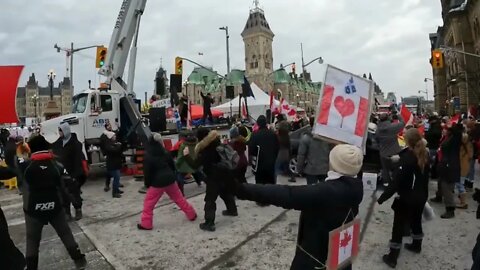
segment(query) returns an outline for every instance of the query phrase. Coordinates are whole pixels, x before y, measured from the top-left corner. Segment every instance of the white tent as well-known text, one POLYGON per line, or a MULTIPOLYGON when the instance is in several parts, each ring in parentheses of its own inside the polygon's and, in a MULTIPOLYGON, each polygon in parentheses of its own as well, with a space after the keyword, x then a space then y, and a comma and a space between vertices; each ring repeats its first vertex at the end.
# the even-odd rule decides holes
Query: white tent
MULTIPOLYGON (((247 97, 247 102, 249 114, 252 118, 256 120, 260 115, 265 115, 268 108, 270 108, 270 96, 259 88, 255 83, 251 83, 252 92, 255 98, 251 97, 247 97)), ((230 113, 230 109, 231 107, 233 115, 238 114, 239 110, 239 101, 240 97, 238 96, 231 101, 225 103, 214 108, 215 109, 223 112, 227 115, 231 114, 230 113)), ((273 100, 277 106, 279 104, 279 100, 273 100)), ((244 104, 244 98, 241 101, 242 107, 244 104)))

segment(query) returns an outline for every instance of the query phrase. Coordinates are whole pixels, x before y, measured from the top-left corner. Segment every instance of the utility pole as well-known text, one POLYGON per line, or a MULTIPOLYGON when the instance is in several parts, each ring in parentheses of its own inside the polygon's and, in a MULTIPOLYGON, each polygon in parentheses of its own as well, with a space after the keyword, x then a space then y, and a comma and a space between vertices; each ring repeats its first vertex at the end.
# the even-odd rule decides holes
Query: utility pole
MULTIPOLYGON (((220 27, 219 30, 224 30, 226 34, 226 44, 227 62, 227 78, 229 77, 230 71, 230 63, 229 46, 229 37, 228 26, 224 26, 226 27, 220 27)), ((231 98, 230 100, 230 117, 234 116, 233 115, 231 98)), ((226 80, 225 86, 226 86, 228 82, 226 80)))
POLYGON ((54 44, 54 50, 55 48, 59 54, 61 50, 66 52, 66 57, 68 58, 69 56, 70 60, 70 75, 69 73, 70 79, 70 89, 74 90, 73 89, 73 57, 74 53, 79 51, 87 49, 101 46, 102 45, 86 46, 88 47, 76 48, 75 50, 74 45, 72 41, 71 44, 70 48, 64 48, 60 47, 56 44, 54 44))
POLYGON ((305 65, 304 60, 303 47, 303 43, 301 43, 301 52, 302 68, 302 77, 305 81, 305 65))

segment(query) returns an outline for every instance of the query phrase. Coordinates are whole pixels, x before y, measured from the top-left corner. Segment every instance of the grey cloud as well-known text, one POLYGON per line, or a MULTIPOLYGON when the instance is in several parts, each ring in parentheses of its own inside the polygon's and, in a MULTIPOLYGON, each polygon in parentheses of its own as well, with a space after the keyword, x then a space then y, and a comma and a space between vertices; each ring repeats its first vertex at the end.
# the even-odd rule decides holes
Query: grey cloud
MULTIPOLYGON (((274 44, 274 67, 295 61, 300 72, 300 42, 304 43, 305 61, 321 56, 329 63, 357 74, 370 72, 385 91, 396 91, 400 95, 416 94, 419 89, 424 89, 423 77, 431 77, 431 68, 428 63, 429 48, 428 33, 433 32, 441 21, 439 2, 413 0, 395 1, 351 1, 344 0, 330 1, 308 0, 296 1, 260 0, 267 19, 275 35, 274 44)), ((178 0, 174 1, 160 0, 149 0, 141 25, 135 85, 136 92, 143 98, 143 91, 152 91, 154 74, 162 59, 164 67, 171 73, 175 56, 180 55, 213 67, 224 75, 226 70, 225 34, 217 28, 228 25, 230 30, 231 64, 233 68, 244 69, 244 50, 241 34, 253 2, 242 0, 178 0)), ((65 53, 58 54, 53 48, 54 43, 67 47, 73 41, 77 47, 98 44, 108 45, 121 2, 112 0, 35 0, 3 0, 0 12, 0 43, 0 54, 1 64, 25 64, 25 69, 20 83, 24 84, 28 76, 33 72, 37 73, 41 84, 46 85, 46 73, 53 67, 60 78, 65 75, 65 53)), ((89 79, 98 85, 99 81, 94 68, 95 50, 91 49, 75 55, 74 80, 77 92, 86 87, 89 79)), ((313 63, 308 68, 315 80, 322 80, 324 67, 313 63)), ((184 74, 188 74, 194 66, 185 63, 184 74)))

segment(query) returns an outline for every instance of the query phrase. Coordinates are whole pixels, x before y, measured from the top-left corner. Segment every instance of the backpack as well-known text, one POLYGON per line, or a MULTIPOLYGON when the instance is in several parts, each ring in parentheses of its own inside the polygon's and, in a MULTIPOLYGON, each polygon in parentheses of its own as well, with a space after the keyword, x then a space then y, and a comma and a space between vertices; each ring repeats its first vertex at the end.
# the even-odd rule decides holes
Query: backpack
POLYGON ((220 157, 220 162, 216 165, 220 168, 229 170, 233 170, 237 168, 239 164, 240 158, 240 157, 236 151, 229 145, 225 144, 222 144, 218 146, 217 145, 216 150, 220 157))

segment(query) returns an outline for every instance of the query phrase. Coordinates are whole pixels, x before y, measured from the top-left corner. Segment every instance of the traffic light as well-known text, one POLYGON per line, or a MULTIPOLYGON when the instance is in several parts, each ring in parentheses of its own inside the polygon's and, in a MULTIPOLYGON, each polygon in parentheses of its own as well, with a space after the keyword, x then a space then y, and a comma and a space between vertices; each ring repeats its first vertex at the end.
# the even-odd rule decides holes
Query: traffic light
POLYGON ((292 66, 292 74, 296 74, 296 66, 294 63, 292 66))
POLYGON ((107 52, 107 48, 103 46, 99 46, 97 47, 96 60, 96 68, 102 68, 105 63, 107 52))
POLYGON ((176 57, 175 60, 175 74, 178 75, 182 75, 183 73, 183 59, 180 57, 176 57))
POLYGON ((444 61, 443 54, 441 50, 440 50, 437 49, 432 51, 432 67, 435 69, 440 69, 444 67, 444 61))

